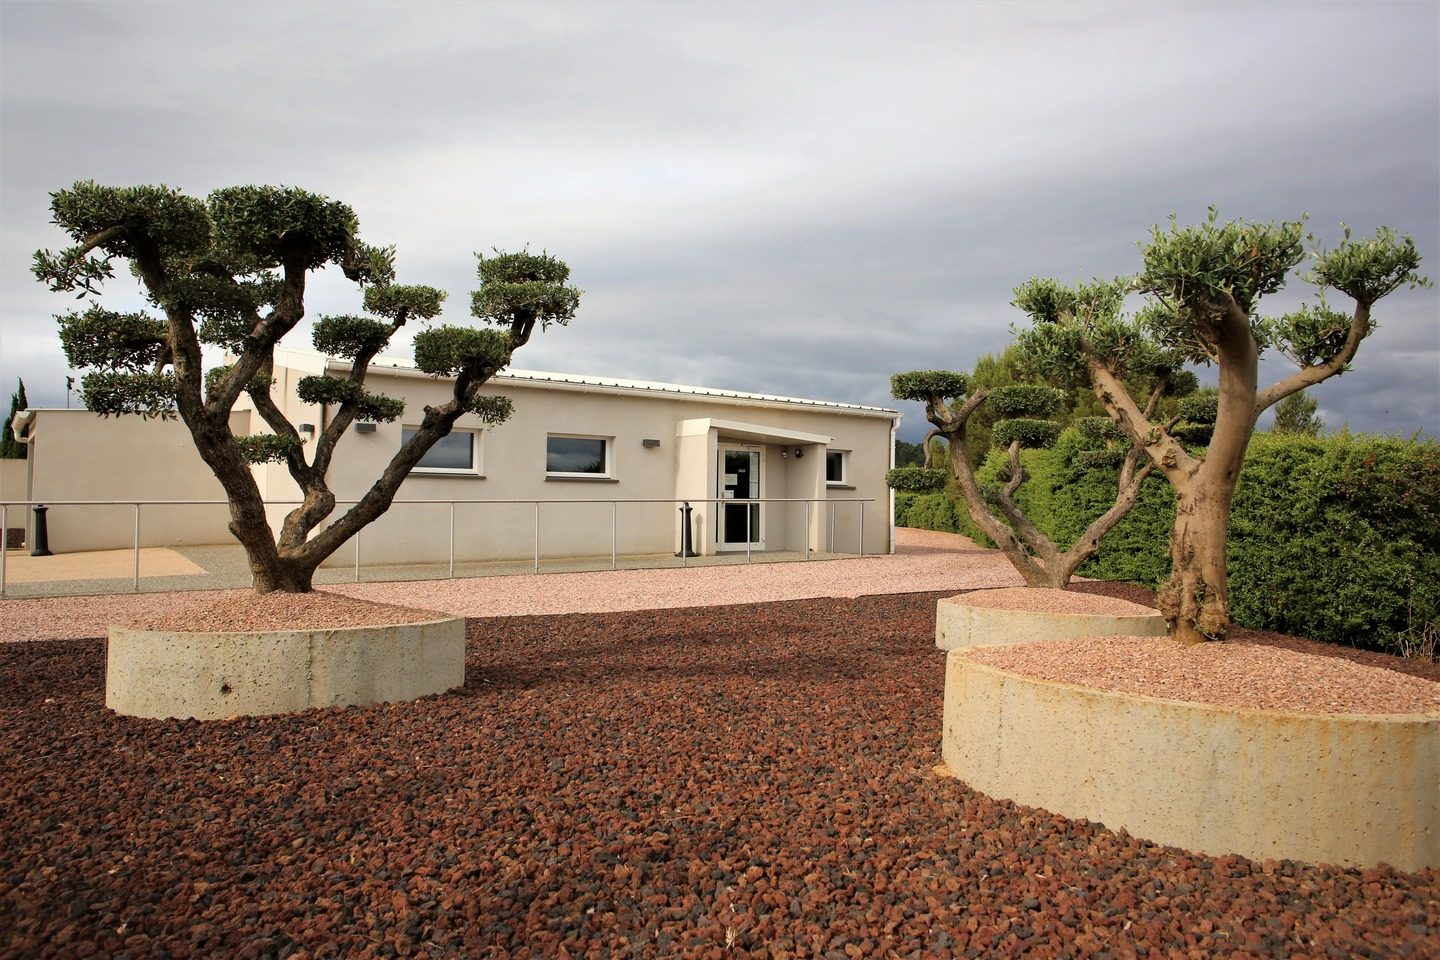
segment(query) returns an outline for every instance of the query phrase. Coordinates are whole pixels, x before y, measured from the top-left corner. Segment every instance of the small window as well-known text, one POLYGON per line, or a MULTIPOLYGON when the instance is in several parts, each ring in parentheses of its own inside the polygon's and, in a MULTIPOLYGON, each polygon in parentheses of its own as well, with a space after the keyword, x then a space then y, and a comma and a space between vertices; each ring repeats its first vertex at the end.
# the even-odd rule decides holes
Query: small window
POLYGON ((847 472, 849 451, 833 451, 826 452, 826 476, 827 484, 844 486, 848 484, 847 472))
POLYGON ((611 475, 610 438, 596 437, 549 435, 546 444, 546 472, 548 476, 583 478, 607 478, 611 475))
MULTIPOLYGON (((435 442, 413 469, 418 472, 479 475, 480 471, 479 448, 479 431, 457 429, 435 442)), ((409 442, 418 429, 406 427, 402 429, 402 445, 409 442)))

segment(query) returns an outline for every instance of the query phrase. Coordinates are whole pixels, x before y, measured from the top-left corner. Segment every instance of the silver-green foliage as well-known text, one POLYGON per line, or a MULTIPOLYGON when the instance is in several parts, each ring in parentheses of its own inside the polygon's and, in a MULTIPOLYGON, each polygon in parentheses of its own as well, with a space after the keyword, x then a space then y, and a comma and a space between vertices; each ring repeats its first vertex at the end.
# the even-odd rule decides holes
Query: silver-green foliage
POLYGON ((911 492, 919 492, 943 490, 948 480, 948 472, 941 469, 916 466, 907 466, 890 469, 885 476, 886 485, 892 489, 911 492))
POLYGON ((964 374, 948 371, 913 371, 894 374, 891 378, 892 395, 898 399, 924 402, 933 396, 948 400, 964 397, 970 390, 969 380, 964 374))
POLYGON ((1027 384, 1014 384, 995 388, 991 391, 987 402, 999 418, 1047 418, 1056 414, 1066 399, 1066 392, 1052 387, 1027 384))
POLYGON ((1060 425, 1055 421, 1017 418, 999 421, 994 426, 992 434, 997 447, 1008 447, 1013 443, 1018 442, 1023 450, 1048 447, 1054 443, 1061 431, 1060 425))

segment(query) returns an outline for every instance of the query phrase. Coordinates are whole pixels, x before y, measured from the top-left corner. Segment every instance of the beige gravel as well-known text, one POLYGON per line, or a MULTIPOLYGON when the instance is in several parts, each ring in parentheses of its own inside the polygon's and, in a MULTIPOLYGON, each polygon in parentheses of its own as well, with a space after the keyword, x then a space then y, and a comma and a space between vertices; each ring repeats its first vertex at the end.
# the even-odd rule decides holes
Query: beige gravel
POLYGON ((1166 637, 1119 637, 1075 638, 1012 646, 981 648, 967 654, 974 661, 1035 678, 1166 699, 1248 708, 1326 714, 1440 714, 1440 681, 1395 670, 1407 661, 1304 640, 1252 634, 1220 643, 1207 643, 1186 647, 1166 637))
POLYGON ((1059 589, 1022 587, 979 590, 964 595, 964 603, 969 606, 991 609, 1022 610, 1043 610, 1047 612, 1119 617, 1140 616, 1154 616, 1157 610, 1122 599, 1094 594, 1084 594, 1059 589))
MULTIPOLYGON (((333 585, 323 591, 383 603, 472 617, 627 611, 910 592, 957 591, 1019 585, 1021 579, 998 551, 979 549, 967 538, 951 534, 900 529, 896 555, 825 561, 505 576, 467 579, 333 585)), ((232 597, 241 605, 257 600, 250 590, 0 600, 0 638, 13 641, 102 637, 111 624, 186 612, 232 597)))
POLYGON ((304 595, 273 594, 258 596, 250 592, 209 592, 194 603, 149 613, 128 621, 125 625, 141 630, 207 632, 242 632, 272 630, 317 630, 370 625, 426 622, 437 619, 436 611, 379 603, 318 590, 304 595))

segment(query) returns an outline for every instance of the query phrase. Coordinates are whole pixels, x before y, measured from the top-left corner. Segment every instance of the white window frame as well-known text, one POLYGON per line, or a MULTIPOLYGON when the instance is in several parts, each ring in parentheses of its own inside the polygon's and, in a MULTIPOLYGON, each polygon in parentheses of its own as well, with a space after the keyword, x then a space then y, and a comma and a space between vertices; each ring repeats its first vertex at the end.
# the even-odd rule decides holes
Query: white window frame
POLYGON ((608 436, 572 433, 547 433, 546 438, 544 475, 546 479, 565 480, 615 480, 614 445, 614 436, 608 436), (548 466, 548 447, 550 439, 600 440, 604 445, 604 470, 600 472, 579 472, 551 471, 548 466))
POLYGON ((826 454, 826 479, 827 487, 853 487, 850 481, 850 465, 851 451, 827 449, 826 454), (828 474, 829 454, 840 454, 841 477, 837 480, 830 480, 828 474))
MULTIPOLYGON (((435 467, 418 464, 410 471, 412 475, 483 477, 482 447, 484 430, 479 428, 453 428, 446 437, 465 434, 471 435, 471 465, 467 468, 435 467)), ((418 425, 404 425, 401 434, 401 445, 407 442, 406 431, 413 433, 419 429, 418 425)))

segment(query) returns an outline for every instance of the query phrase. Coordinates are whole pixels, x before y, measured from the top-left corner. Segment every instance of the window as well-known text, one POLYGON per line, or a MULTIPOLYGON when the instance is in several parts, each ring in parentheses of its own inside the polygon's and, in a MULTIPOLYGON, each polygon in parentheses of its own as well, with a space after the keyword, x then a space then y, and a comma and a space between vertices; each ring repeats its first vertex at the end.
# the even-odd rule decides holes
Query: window
MULTIPOLYGON (((414 468, 416 473, 433 473, 480 475, 479 431, 456 429, 449 434, 439 439, 425 454, 414 468)), ((402 431, 402 444, 409 442, 418 428, 405 427, 402 431)))
POLYGON ((602 437, 549 435, 546 442, 546 476, 561 478, 603 479, 611 477, 610 449, 611 439, 602 437))
POLYGON ((832 450, 826 452, 826 480, 828 485, 837 486, 843 486, 848 484, 847 473, 849 451, 840 451, 832 450))

